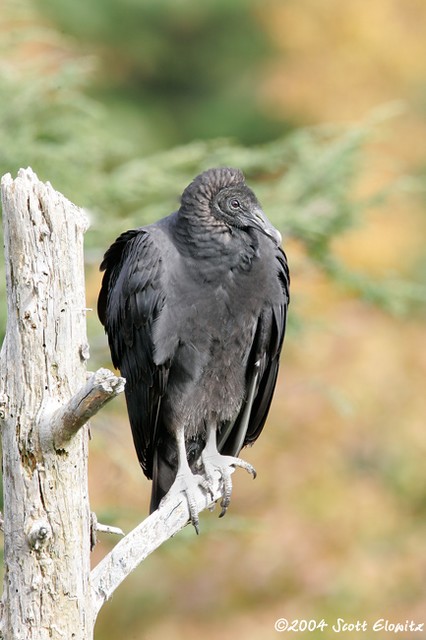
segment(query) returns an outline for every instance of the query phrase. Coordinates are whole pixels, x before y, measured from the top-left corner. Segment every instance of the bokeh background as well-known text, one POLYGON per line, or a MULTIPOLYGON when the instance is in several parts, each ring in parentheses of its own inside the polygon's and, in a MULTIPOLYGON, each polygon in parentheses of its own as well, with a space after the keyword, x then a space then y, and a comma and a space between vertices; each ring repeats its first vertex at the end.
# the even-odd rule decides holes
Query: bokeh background
MULTIPOLYGON (((188 527, 142 563, 102 610, 96 628, 96 640, 275 638, 277 618, 374 623, 378 619, 426 622, 426 341, 425 321, 426 7, 424 0, 265 0, 162 0, 0 0, 0 174, 29 165, 71 200, 89 211, 92 226, 86 236, 87 306, 96 309, 101 255, 119 232, 165 215, 175 208, 181 191, 200 170, 213 165, 241 165, 273 222, 282 230, 292 273, 291 315, 275 399, 263 437, 244 455, 259 471, 255 483, 241 471, 235 474, 232 506, 224 520, 216 513, 202 513, 200 537, 188 527)), ((145 516, 151 488, 137 466, 122 398, 93 420, 90 454, 90 502, 100 521, 131 529, 145 516)), ((88 317, 93 369, 110 364, 106 341, 94 311, 88 317)), ((114 543, 104 535, 92 555, 95 564, 114 543)), ((330 627, 323 632, 297 634, 301 637, 334 637, 330 627)), ((4 298, 0 316, 4 331, 4 298)), ((382 639, 396 634, 372 634, 382 639)))

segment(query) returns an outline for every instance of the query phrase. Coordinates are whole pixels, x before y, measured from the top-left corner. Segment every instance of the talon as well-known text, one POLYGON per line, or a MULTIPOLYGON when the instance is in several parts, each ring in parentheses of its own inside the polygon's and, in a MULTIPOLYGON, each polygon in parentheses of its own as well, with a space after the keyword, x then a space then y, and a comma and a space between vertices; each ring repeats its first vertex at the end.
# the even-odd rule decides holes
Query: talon
POLYGON ((198 534, 199 536, 199 521, 198 517, 196 518, 192 518, 191 516, 191 523, 195 530, 197 536, 198 534))
POLYGON ((222 506, 221 513, 219 514, 219 518, 223 518, 226 513, 230 503, 230 494, 228 495, 225 494, 225 495, 220 504, 221 508, 222 506))
MULTIPOLYGON (((220 505, 222 509, 219 518, 224 516, 230 504, 232 492, 232 486, 231 473, 238 467, 243 468, 255 478, 256 472, 253 466, 245 461, 237 457, 222 455, 215 451, 204 451, 202 455, 202 460, 204 468, 204 472, 210 487, 213 485, 215 471, 219 472, 220 477, 223 487, 223 497, 220 505)), ((209 489, 210 494, 213 495, 212 489, 209 489)))
POLYGON ((175 495, 183 493, 187 502, 189 513, 189 521, 193 526, 198 536, 199 533, 199 520, 197 507, 193 492, 200 487, 205 491, 210 491, 207 481, 200 475, 189 472, 187 473, 177 474, 173 484, 166 495, 161 502, 175 495))
POLYGON ((239 458, 232 458, 233 462, 232 461, 231 466, 237 467, 237 466, 244 469, 250 474, 254 477, 252 478, 255 479, 257 475, 257 473, 254 467, 249 463, 239 458))
POLYGON ((221 504, 222 509, 220 515, 219 513, 219 518, 221 518, 226 515, 227 510, 227 506, 224 506, 222 501, 221 504))

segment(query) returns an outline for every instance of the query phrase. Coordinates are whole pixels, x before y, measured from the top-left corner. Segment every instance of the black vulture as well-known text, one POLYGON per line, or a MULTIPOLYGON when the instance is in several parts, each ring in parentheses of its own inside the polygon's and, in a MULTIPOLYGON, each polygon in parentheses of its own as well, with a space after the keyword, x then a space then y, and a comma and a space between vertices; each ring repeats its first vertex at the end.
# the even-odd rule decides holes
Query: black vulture
POLYGON ((196 177, 183 192, 179 210, 153 224, 123 232, 106 252, 100 269, 105 271, 98 301, 98 315, 107 333, 113 364, 126 379, 125 395, 134 442, 140 464, 146 476, 153 481, 150 511, 154 511, 166 493, 183 491, 187 498, 191 520, 198 532, 198 517, 193 497, 194 486, 198 485, 208 492, 217 471, 223 485, 222 516, 229 505, 232 490, 231 471, 240 466, 256 476, 251 465, 237 457, 244 446, 253 443, 262 431, 269 409, 276 382, 289 300, 289 274, 286 256, 280 247, 281 236, 268 220, 240 170, 229 168, 213 168, 196 177))

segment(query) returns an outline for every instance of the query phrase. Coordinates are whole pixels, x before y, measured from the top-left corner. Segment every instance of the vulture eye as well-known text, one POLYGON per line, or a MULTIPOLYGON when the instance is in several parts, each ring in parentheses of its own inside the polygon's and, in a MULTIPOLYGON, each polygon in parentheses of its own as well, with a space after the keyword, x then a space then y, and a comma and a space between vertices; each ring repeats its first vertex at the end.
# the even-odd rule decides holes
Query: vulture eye
POLYGON ((240 203, 238 199, 233 199, 230 201, 230 205, 232 209, 238 209, 240 207, 240 203))

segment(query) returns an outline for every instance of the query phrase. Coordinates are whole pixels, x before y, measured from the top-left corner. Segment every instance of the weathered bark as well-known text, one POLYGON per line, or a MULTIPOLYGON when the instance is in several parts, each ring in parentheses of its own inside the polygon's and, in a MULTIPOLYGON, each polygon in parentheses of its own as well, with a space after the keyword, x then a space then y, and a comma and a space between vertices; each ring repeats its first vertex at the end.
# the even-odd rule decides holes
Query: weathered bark
MULTIPOLYGON (((90 514, 87 481, 88 420, 110 399, 123 390, 124 380, 105 370, 100 370, 86 380, 87 341, 83 257, 83 235, 88 223, 85 214, 28 169, 19 171, 16 181, 9 174, 2 178, 2 190, 8 306, 7 330, 0 357, 0 419, 3 449, 5 579, 1 606, 0 637, 9 640, 91 640, 96 617, 102 605, 122 581, 145 557, 186 524, 190 515, 184 496, 165 500, 158 510, 120 541, 90 574, 90 551, 96 520, 90 514)), ((222 496, 219 481, 212 495, 207 495, 200 489, 195 498, 200 512, 222 496)))

